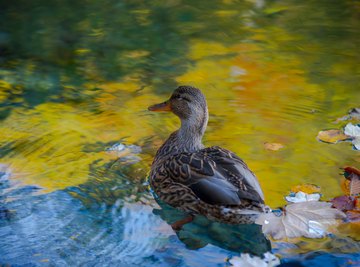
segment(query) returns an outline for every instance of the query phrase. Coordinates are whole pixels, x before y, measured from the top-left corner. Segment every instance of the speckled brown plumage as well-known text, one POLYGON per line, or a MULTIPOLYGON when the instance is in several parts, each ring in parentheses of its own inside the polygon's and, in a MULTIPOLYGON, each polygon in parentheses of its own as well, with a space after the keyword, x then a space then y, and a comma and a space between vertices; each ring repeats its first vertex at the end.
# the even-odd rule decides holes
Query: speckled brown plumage
POLYGON ((202 145, 201 140, 207 125, 208 115, 206 101, 201 91, 192 87, 182 86, 175 90, 169 101, 149 107, 149 110, 156 111, 162 110, 171 111, 181 119, 181 126, 179 130, 174 132, 160 148, 155 156, 150 173, 150 184, 156 194, 161 200, 174 207, 187 212, 193 215, 198 214, 204 215, 210 219, 233 224, 254 222, 256 215, 268 210, 264 203, 264 197, 257 179, 244 162, 232 152, 223 148, 215 146, 206 148, 202 145))

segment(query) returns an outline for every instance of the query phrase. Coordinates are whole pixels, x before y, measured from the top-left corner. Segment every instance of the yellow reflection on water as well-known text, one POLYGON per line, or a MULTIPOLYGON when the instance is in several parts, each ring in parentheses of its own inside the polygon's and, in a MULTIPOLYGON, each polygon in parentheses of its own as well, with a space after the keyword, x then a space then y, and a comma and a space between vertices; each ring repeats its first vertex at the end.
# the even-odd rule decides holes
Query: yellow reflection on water
MULTIPOLYGON (((322 187, 322 192, 326 199, 340 194, 338 168, 347 165, 355 164, 356 152, 352 151, 348 144, 330 145, 320 143, 315 139, 317 132, 323 128, 335 126, 329 121, 335 120, 334 114, 343 114, 355 101, 349 97, 349 104, 341 110, 335 110, 327 105, 336 96, 328 96, 326 87, 311 82, 304 76, 305 71, 300 58, 268 57, 269 53, 262 50, 262 47, 253 43, 243 43, 225 47, 223 44, 193 39, 187 58, 196 62, 188 67, 187 71, 176 79, 179 84, 189 84, 201 88, 207 97, 210 114, 209 127, 204 139, 206 145, 220 145, 232 150, 245 160, 258 176, 265 193, 268 204, 272 206, 284 205, 283 196, 287 194, 291 186, 301 183, 313 183, 322 187), (274 142, 283 144, 284 148, 278 151, 270 151, 263 148, 266 142, 274 142)), ((152 138, 153 146, 149 153, 142 156, 150 166, 152 155, 169 134, 179 126, 175 116, 162 114, 150 114, 146 110, 147 106, 166 99, 170 94, 159 95, 155 93, 156 88, 148 87, 142 88, 137 79, 129 77, 121 81, 98 83, 87 87, 96 86, 100 92, 90 103, 82 104, 60 103, 47 103, 36 106, 33 110, 15 109, 11 114, 0 126, 1 139, 8 144, 15 144, 15 149, 2 159, 2 163, 9 164, 15 173, 15 177, 28 184, 37 184, 49 191, 83 183, 87 180, 90 164, 98 159, 105 162, 111 159, 105 152, 84 152, 83 148, 86 144, 99 142, 106 143, 126 138, 126 142, 130 144, 143 142, 146 138, 152 138), (92 105, 99 110, 95 113, 91 111, 92 105)), ((3 94, 7 93, 7 85, 3 81, 3 94)), ((261 38, 256 33, 255 38, 261 38)))
POLYGON ((348 144, 341 144, 337 146, 331 146, 320 143, 315 139, 317 132, 323 127, 330 127, 327 103, 330 100, 327 95, 327 88, 310 82, 304 77, 301 61, 296 58, 290 60, 279 57, 275 60, 264 60, 267 54, 258 50, 254 44, 243 44, 222 49, 224 53, 236 53, 236 56, 216 61, 212 57, 219 54, 220 45, 196 42, 190 56, 197 59, 197 64, 190 68, 186 74, 178 78, 179 84, 193 84, 203 89, 209 102, 210 117, 209 130, 206 136, 207 145, 220 144, 234 151, 244 158, 258 176, 264 189, 267 201, 271 206, 284 205, 283 196, 287 194, 291 186, 301 183, 313 183, 321 186, 325 198, 329 198, 342 193, 339 185, 339 167, 348 164, 354 164, 355 152, 351 150, 348 144), (269 151, 264 149, 264 142, 275 142, 283 144, 285 148, 279 151, 269 151))

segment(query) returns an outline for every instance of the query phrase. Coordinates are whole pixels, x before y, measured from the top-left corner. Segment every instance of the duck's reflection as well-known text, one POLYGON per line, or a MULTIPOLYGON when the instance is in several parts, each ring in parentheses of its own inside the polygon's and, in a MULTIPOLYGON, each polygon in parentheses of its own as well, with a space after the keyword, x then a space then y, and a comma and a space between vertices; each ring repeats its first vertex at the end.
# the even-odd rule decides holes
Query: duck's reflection
MULTIPOLYGON (((261 226, 254 224, 232 225, 210 221, 206 218, 202 216, 196 216, 192 222, 184 225, 181 230, 176 232, 179 239, 190 249, 198 249, 210 244, 232 251, 243 253, 248 253, 256 255, 262 255, 271 249, 271 244, 270 242, 261 231, 261 226)), ((163 203, 159 203, 162 209, 154 209, 153 212, 158 215, 169 224, 171 224, 180 219, 184 218, 187 215, 163 203)))

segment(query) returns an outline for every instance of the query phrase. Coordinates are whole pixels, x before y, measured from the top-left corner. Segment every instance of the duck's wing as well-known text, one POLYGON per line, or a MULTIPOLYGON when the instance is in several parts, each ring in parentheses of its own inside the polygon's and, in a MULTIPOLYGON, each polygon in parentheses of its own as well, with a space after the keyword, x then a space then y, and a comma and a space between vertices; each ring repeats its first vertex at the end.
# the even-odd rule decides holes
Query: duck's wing
POLYGON ((188 186, 202 200, 210 204, 231 205, 240 205, 244 199, 260 203, 264 203, 264 199, 262 191, 256 177, 242 160, 233 153, 220 147, 210 147, 194 153, 181 153, 172 157, 165 162, 165 168, 173 181, 188 186))

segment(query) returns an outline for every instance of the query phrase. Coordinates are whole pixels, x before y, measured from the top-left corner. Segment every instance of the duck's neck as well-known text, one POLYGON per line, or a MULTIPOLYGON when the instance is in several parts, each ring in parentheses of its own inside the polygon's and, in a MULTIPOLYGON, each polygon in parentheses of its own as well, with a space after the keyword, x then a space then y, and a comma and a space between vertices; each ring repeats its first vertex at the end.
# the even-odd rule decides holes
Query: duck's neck
POLYGON ((197 117, 189 117, 191 118, 181 120, 181 125, 180 129, 176 132, 176 138, 180 148, 181 146, 186 151, 192 152, 203 148, 202 142, 202 138, 206 129, 208 120, 207 109, 205 113, 197 117))
POLYGON ((204 148, 202 142, 202 138, 206 129, 208 120, 208 112, 206 107, 203 114, 199 114, 198 116, 193 116, 187 119, 181 120, 181 125, 180 129, 172 133, 167 140, 158 151, 155 160, 162 158, 165 156, 177 154, 183 152, 194 152, 204 148))

